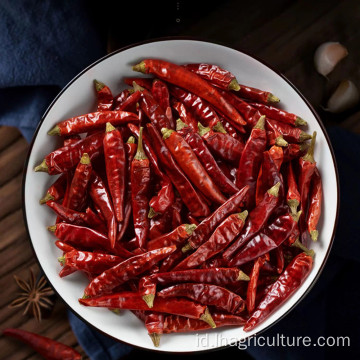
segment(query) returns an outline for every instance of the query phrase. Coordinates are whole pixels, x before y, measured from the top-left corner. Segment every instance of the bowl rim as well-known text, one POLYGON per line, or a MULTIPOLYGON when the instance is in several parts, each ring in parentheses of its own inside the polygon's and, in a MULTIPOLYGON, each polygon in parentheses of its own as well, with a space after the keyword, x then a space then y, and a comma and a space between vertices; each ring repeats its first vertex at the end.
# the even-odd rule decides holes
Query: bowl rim
MULTIPOLYGON (((321 274, 328 260, 334 241, 336 230, 338 224, 340 204, 340 186, 338 168, 334 151, 329 136, 323 123, 320 117, 314 108, 296 86, 279 71, 262 59, 251 53, 242 49, 232 47, 224 43, 211 41, 199 37, 185 36, 171 36, 167 37, 154 38, 130 44, 107 54, 89 65, 80 72, 65 85, 52 101, 42 116, 38 124, 31 140, 24 164, 22 179, 22 208, 23 218, 27 234, 30 240, 31 247, 41 271, 57 295, 69 310, 82 321, 93 328, 97 331, 117 341, 141 350, 159 353, 164 353, 168 352, 156 348, 151 349, 132 344, 118 339, 111 335, 99 329, 74 310, 71 307, 63 298, 55 288, 44 271, 42 266, 35 251, 32 238, 31 238, 27 219, 25 201, 25 190, 27 171, 29 161, 31 153, 39 131, 45 119, 52 108, 65 91, 80 77, 86 72, 99 63, 108 58, 131 48, 151 43, 166 41, 176 41, 180 40, 208 43, 223 46, 244 54, 256 60, 273 71, 288 83, 297 93, 311 111, 322 130, 329 148, 334 166, 336 178, 337 198, 337 205, 334 225, 329 245, 323 261, 314 279, 300 298, 282 315, 265 328, 251 336, 254 337, 266 331, 288 315, 305 298, 317 281, 321 274)), ((232 343, 218 347, 196 351, 196 354, 207 353, 224 349, 233 345, 232 343)), ((181 354, 189 354, 188 352, 174 351, 168 353, 181 354)), ((242 341, 250 337, 251 335, 245 337, 242 341)))

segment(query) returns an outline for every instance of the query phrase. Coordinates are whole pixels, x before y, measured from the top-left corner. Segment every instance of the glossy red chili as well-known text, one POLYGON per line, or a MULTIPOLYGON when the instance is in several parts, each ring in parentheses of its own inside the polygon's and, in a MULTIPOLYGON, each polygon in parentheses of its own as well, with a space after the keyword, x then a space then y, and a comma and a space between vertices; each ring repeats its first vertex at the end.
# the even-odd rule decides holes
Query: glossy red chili
POLYGON ((319 221, 321 215, 322 197, 322 186, 321 177, 318 169, 316 167, 312 177, 311 184, 311 188, 309 198, 309 208, 307 218, 307 227, 311 237, 314 242, 318 239, 318 234, 317 225, 319 221))
POLYGON ((67 174, 63 174, 58 177, 58 178, 48 189, 46 195, 40 200, 40 204, 44 204, 50 200, 57 201, 64 197, 66 188, 67 180, 67 174))
POLYGON ((103 111, 112 110, 113 103, 114 101, 112 93, 109 87, 100 81, 94 80, 95 89, 97 94, 97 111, 103 111))
POLYGON ((174 109, 178 112, 179 118, 196 132, 198 131, 197 121, 190 111, 189 111, 183 103, 175 100, 176 99, 172 99, 171 104, 174 109))
POLYGON ((250 314, 254 311, 258 284, 259 274, 260 276, 260 270, 262 267, 265 261, 265 257, 260 257, 255 260, 250 276, 250 280, 247 288, 246 305, 247 310, 250 314))
POLYGON ((266 123, 266 130, 271 131, 275 134, 274 137, 277 138, 279 133, 287 142, 292 143, 301 143, 307 140, 311 139, 311 135, 308 134, 299 128, 290 125, 282 122, 267 118, 266 123))
POLYGON ((236 94, 241 97, 245 99, 253 100, 254 101, 259 101, 265 103, 277 103, 281 100, 280 99, 271 93, 267 91, 261 90, 256 88, 241 84, 239 90, 236 94))
POLYGON ((298 186, 295 177, 292 164, 293 163, 289 162, 287 168, 287 177, 286 175, 287 184, 288 192, 287 190, 286 200, 292 214, 295 215, 297 214, 297 209, 300 204, 300 195, 298 190, 298 186))
POLYGON ((158 79, 154 79, 152 84, 151 91, 152 94, 155 99, 163 110, 168 118, 171 125, 171 129, 175 127, 175 125, 170 105, 170 97, 169 90, 166 84, 162 81, 158 79))

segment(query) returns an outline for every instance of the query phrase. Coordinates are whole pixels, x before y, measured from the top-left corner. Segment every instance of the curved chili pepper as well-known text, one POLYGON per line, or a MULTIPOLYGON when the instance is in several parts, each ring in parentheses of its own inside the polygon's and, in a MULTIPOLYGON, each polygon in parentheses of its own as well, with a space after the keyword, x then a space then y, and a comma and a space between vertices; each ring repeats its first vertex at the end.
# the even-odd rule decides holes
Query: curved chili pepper
POLYGON ((125 168, 126 161, 124 145, 120 131, 116 129, 108 122, 106 125, 106 133, 103 140, 105 164, 108 184, 113 204, 115 215, 118 222, 123 221, 124 216, 125 186, 126 166, 125 168))
POLYGON ((308 276, 312 268, 313 262, 312 257, 305 254, 305 253, 301 253, 295 257, 275 283, 272 284, 265 296, 252 315, 247 321, 244 327, 244 331, 250 331, 265 320, 285 301, 298 289, 308 276))
POLYGON ((170 97, 169 90, 166 84, 162 81, 158 79, 154 79, 152 85, 151 92, 153 96, 165 113, 168 118, 172 128, 176 127, 175 126, 170 105, 170 97))
POLYGON ((187 238, 192 234, 196 227, 196 225, 182 224, 169 233, 163 235, 148 242, 148 250, 152 250, 167 246, 174 245, 182 245, 187 238))
MULTIPOLYGON (((65 193, 62 201, 62 205, 66 204, 67 203, 70 189, 73 175, 73 172, 71 171, 67 171, 69 172, 65 173, 66 177, 67 180, 65 193)), ((56 224, 62 221, 63 221, 60 216, 57 216, 56 223, 56 224)))
MULTIPOLYGON (((120 106, 131 94, 133 90, 131 89, 126 89, 122 91, 118 94, 118 95, 114 97, 113 105, 113 109, 114 111, 118 111, 120 106)), ((132 85, 131 83, 130 85, 132 85)))
POLYGON ((287 239, 292 232, 297 222, 288 214, 280 217, 272 223, 266 226, 264 230, 263 230, 249 241, 239 252, 228 261, 228 266, 239 266, 248 262, 274 249, 287 239))
POLYGON ((183 103, 172 99, 171 104, 173 108, 177 111, 181 120, 190 127, 191 127, 196 133, 198 128, 196 119, 195 118, 192 114, 186 107, 183 103))
POLYGON ((291 162, 288 163, 287 172, 287 187, 288 189, 286 197, 287 203, 290 209, 291 213, 291 214, 296 215, 297 213, 297 209, 300 204, 300 196, 294 174, 292 164, 291 162))
MULTIPOLYGON (((281 134, 282 136, 287 142, 292 143, 301 143, 307 140, 311 139, 311 135, 305 132, 299 128, 295 127, 292 126, 282 122, 267 118, 266 123, 266 129, 275 133, 276 134, 281 134)), ((274 136, 277 137, 278 135, 274 136)))
POLYGON ((87 215, 86 213, 79 212, 66 207, 54 201, 51 200, 46 203, 60 218, 68 223, 76 225, 89 225, 87 215))
POLYGON ((102 144, 104 133, 98 132, 87 137, 72 144, 63 147, 58 149, 47 155, 41 164, 34 168, 35 172, 41 171, 46 172, 51 175, 54 175, 66 172, 72 169, 77 166, 83 154, 86 153, 88 154, 91 160, 96 157, 102 153, 102 144))
POLYGON ((74 250, 69 252, 68 252, 62 257, 58 258, 58 261, 63 265, 68 266, 76 270, 80 271, 84 271, 88 272, 92 274, 100 274, 106 270, 107 270, 125 260, 119 256, 113 255, 74 250))
POLYGON ((252 106, 256 108, 264 115, 272 119, 289 124, 293 126, 306 126, 307 122, 300 117, 294 114, 290 113, 287 112, 283 110, 272 106, 256 103, 251 103, 252 106))
POLYGON ((103 83, 96 80, 94 80, 94 83, 97 94, 97 111, 104 111, 111 110, 114 102, 113 96, 111 91, 110 88, 103 83))
POLYGON ((256 183, 261 164, 261 163, 266 146, 266 132, 264 128, 265 120, 264 115, 253 128, 249 137, 246 143, 240 159, 236 181, 237 188, 241 188, 246 185, 249 185, 249 190, 247 196, 247 207, 252 208, 255 202, 256 183))
POLYGON ((178 119, 176 123, 177 132, 182 136, 192 149, 204 167, 207 172, 211 177, 216 185, 220 187, 218 188, 225 193, 231 195, 235 194, 238 190, 234 184, 227 178, 218 165, 199 134, 195 132, 188 126, 179 119, 178 119))
POLYGON ((148 207, 149 199, 148 200, 150 185, 150 163, 143 149, 142 138, 142 134, 143 128, 140 126, 140 130, 138 142, 137 152, 131 164, 131 191, 133 215, 135 233, 139 248, 143 250, 146 248, 146 242, 148 237, 149 231, 148 207))
POLYGON ((67 244, 61 241, 57 240, 55 243, 56 246, 61 250, 66 253, 67 252, 71 252, 69 251, 77 250, 72 246, 67 244))
POLYGON ((30 347, 43 357, 48 360, 63 360, 67 359, 76 360, 81 360, 82 358, 81 354, 77 352, 77 351, 66 345, 46 337, 30 332, 24 330, 11 328, 7 328, 2 331, 3 336, 9 336, 17 339, 24 343, 30 347))
POLYGON ((240 141, 234 138, 228 134, 214 131, 208 127, 203 127, 201 123, 198 123, 198 130, 200 135, 205 141, 211 152, 222 159, 230 162, 235 163, 239 161, 244 148, 244 144, 240 141))
POLYGON ((209 239, 205 242, 193 253, 187 257, 179 264, 175 268, 175 270, 182 270, 194 268, 199 266, 207 260, 213 257, 221 251, 225 249, 236 237, 241 231, 244 225, 248 213, 246 210, 241 213, 233 214, 226 218, 215 230, 209 239))
MULTIPOLYGON (((206 306, 194 302, 186 299, 172 299, 170 300, 162 298, 157 298, 154 302, 152 311, 160 312, 183 316, 195 319, 200 319, 208 323, 214 328, 216 326, 206 306)), ((78 301, 83 305, 87 306, 106 307, 121 309, 138 310, 147 310, 149 309, 138 293, 130 292, 125 292, 121 293, 93 298, 83 298, 78 301)))
POLYGON ((82 156, 78 165, 76 168, 70 187, 69 191, 68 196, 64 205, 69 208, 73 210, 81 211, 84 207, 86 203, 88 185, 91 177, 92 172, 92 168, 91 164, 90 159, 87 153, 84 153, 82 156))
POLYGON ((321 177, 318 169, 315 167, 314 173, 312 177, 311 184, 310 198, 309 207, 307 218, 307 227, 313 241, 316 241, 318 237, 318 233, 317 226, 321 213, 322 197, 322 186, 321 177))
POLYGON ((167 174, 178 191, 184 203, 194 216, 207 216, 210 211, 205 201, 201 198, 183 172, 175 162, 170 152, 164 143, 161 136, 151 124, 147 124, 147 128, 153 141, 154 148, 162 164, 165 168, 167 174))
POLYGON ((171 286, 160 291, 157 294, 160 298, 185 297, 204 305, 216 306, 216 308, 235 314, 242 312, 245 307, 245 302, 240 296, 224 288, 216 285, 196 283, 185 283, 171 286))
POLYGON ((40 204, 44 204, 49 201, 51 200, 55 201, 59 200, 64 197, 66 188, 67 180, 67 174, 63 174, 58 177, 58 178, 48 189, 46 195, 40 200, 40 204))
POLYGON ((132 257, 107 270, 91 281, 91 282, 86 288, 84 292, 85 296, 96 296, 110 293, 113 289, 131 279, 151 268, 154 265, 167 256, 175 251, 176 247, 175 246, 171 246, 154 250, 138 255, 132 257))
POLYGON ((245 122, 233 106, 226 101, 215 88, 210 85, 207 81, 202 79, 197 75, 178 65, 161 60, 147 59, 134 66, 133 65, 133 70, 145 73, 151 73, 164 80, 168 81, 168 82, 183 88, 201 97, 215 107, 227 117, 240 124, 245 126, 245 122))
POLYGON ((259 101, 265 103, 276 103, 280 102, 280 99, 271 93, 267 91, 262 90, 245 85, 241 84, 239 90, 236 94, 241 97, 245 99, 247 99, 255 101, 259 101))
POLYGON ((171 86, 170 89, 171 95, 183 103, 196 117, 200 122, 212 128, 214 126, 220 121, 218 116, 214 109, 202 98, 194 94, 188 92, 180 88, 175 86, 171 86))
POLYGON ((241 89, 237 81, 235 76, 230 72, 216 65, 209 64, 203 63, 198 64, 191 64, 183 65, 185 68, 195 73, 201 77, 207 80, 214 85, 219 87, 225 90, 232 90, 237 91, 241 89))
POLYGON ((308 204, 308 199, 312 177, 316 168, 316 162, 314 159, 314 150, 316 138, 316 133, 314 131, 310 146, 307 152, 303 157, 299 159, 299 180, 298 187, 300 195, 300 208, 302 212, 300 216, 299 223, 299 227, 301 234, 301 238, 302 242, 306 247, 307 243, 306 223, 306 219, 308 204))
POLYGON ((223 259, 230 261, 234 253, 239 249, 250 239, 260 231, 276 207, 278 203, 279 189, 283 185, 279 182, 267 191, 262 201, 250 212, 247 220, 247 224, 242 232, 238 238, 224 251, 222 255, 223 259))
POLYGON ((93 177, 90 186, 90 195, 93 201, 99 208, 107 224, 108 230, 108 237, 110 241, 112 249, 115 245, 117 233, 117 226, 113 206, 109 195, 104 183, 100 177, 93 171, 93 177))
POLYGON ((167 129, 162 129, 163 138, 167 147, 181 168, 197 188, 208 198, 212 201, 218 204, 225 203, 226 199, 211 179, 191 148, 181 136, 173 130, 167 129))
POLYGON ((248 284, 246 300, 246 306, 248 313, 252 313, 254 311, 258 284, 259 274, 260 276, 260 270, 264 264, 265 260, 265 257, 261 256, 255 260, 250 276, 250 280, 248 284))
POLYGON ((207 241, 210 235, 221 222, 230 215, 239 210, 242 205, 248 190, 248 186, 246 186, 240 190, 226 201, 226 202, 217 209, 208 217, 203 220, 197 227, 192 234, 188 240, 188 244, 182 249, 183 253, 191 249, 196 249, 206 241, 207 241))
POLYGON ((98 129, 105 126, 106 123, 110 121, 113 125, 118 126, 127 123, 131 121, 138 121, 139 119, 137 115, 133 113, 122 111, 97 111, 99 112, 90 113, 83 115, 77 116, 63 121, 58 123, 55 127, 48 132, 49 135, 62 135, 60 136, 82 133, 86 132, 90 130, 98 129))
POLYGON ((132 87, 134 82, 141 87, 146 89, 150 91, 152 87, 153 78, 135 77, 127 77, 122 80, 128 85, 132 87))
MULTIPOLYGON (((136 104, 137 104, 141 97, 141 93, 137 91, 129 95, 122 103, 118 105, 116 110, 121 111, 126 111, 135 112, 136 108, 136 104)), ((139 119, 140 121, 140 116, 139 119)))

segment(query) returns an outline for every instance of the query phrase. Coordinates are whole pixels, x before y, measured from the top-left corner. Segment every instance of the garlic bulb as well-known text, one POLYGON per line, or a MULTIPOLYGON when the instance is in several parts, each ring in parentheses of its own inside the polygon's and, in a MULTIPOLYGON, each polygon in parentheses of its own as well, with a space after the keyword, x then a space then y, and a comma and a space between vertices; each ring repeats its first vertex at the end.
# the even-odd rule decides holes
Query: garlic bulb
POLYGON ((359 102, 360 98, 359 91, 353 82, 349 80, 343 80, 339 85, 328 101, 326 110, 330 112, 337 113, 347 110, 355 106, 359 102))
POLYGON ((330 72, 332 72, 336 65, 344 58, 348 55, 348 51, 344 46, 337 42, 326 42, 319 46, 316 51, 314 57, 314 61, 316 69, 320 74, 326 77, 330 72))

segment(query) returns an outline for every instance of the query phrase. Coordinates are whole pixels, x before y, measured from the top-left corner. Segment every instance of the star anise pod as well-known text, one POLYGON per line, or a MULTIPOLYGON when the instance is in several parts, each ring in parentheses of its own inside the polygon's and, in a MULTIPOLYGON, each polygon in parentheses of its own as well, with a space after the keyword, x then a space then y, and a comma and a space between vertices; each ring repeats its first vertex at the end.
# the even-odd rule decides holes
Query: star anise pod
POLYGON ((30 310, 35 318, 40 322, 42 318, 42 308, 47 309, 51 309, 54 303, 48 298, 55 293, 47 284, 45 277, 43 275, 37 282, 33 272, 30 268, 30 276, 27 282, 14 274, 14 278, 16 282, 22 291, 19 295, 9 306, 11 308, 15 308, 25 306, 25 311, 24 309, 23 315, 27 314, 30 310))

